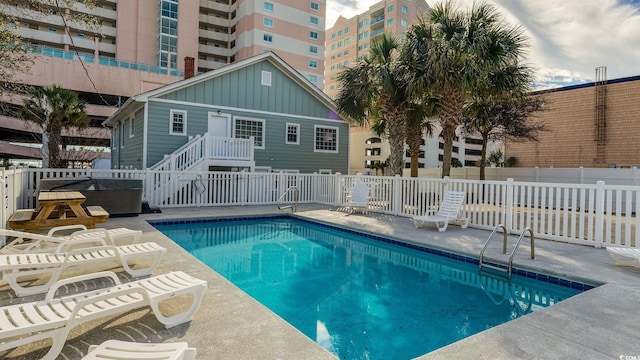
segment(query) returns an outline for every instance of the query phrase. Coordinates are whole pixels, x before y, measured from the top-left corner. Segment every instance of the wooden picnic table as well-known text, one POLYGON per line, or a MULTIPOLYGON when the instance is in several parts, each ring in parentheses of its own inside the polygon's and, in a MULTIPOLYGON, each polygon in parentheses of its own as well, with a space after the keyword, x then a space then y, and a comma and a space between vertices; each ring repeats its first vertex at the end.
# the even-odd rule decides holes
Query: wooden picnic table
POLYGON ((82 224, 90 228, 95 228, 95 224, 108 221, 109 215, 101 206, 87 206, 86 209, 82 207, 86 199, 84 195, 77 191, 43 191, 39 193, 38 200, 39 207, 35 210, 31 209, 25 209, 16 211, 9 220, 9 227, 15 230, 22 230, 35 232, 43 228, 49 228, 58 226, 82 224))

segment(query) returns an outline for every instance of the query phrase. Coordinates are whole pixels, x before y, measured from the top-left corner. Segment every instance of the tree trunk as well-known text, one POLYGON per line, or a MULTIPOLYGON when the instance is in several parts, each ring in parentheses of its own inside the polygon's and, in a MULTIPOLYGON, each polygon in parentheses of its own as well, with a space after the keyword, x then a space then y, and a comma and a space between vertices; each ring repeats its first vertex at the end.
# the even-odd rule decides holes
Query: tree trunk
POLYGON ((387 122, 386 131, 390 146, 389 167, 391 171, 392 175, 402 175, 404 164, 404 145, 406 137, 404 106, 397 104, 395 104, 388 99, 381 99, 381 112, 387 122))
POLYGON ((43 130, 42 139, 42 168, 49 168, 50 166, 49 142, 49 138, 47 132, 43 130))
POLYGON ((57 168, 62 167, 62 162, 60 158, 60 146, 62 141, 61 130, 61 126, 57 126, 56 124, 49 124, 47 131, 49 139, 48 145, 49 155, 49 168, 57 168))
POLYGON ((442 135, 444 143, 443 152, 443 158, 442 177, 449 176, 451 167, 453 146, 453 140, 455 137, 455 131, 457 127, 452 125, 448 125, 444 127, 443 126, 442 135))
POLYGON ((442 95, 439 100, 440 108, 440 122, 442 129, 442 134, 444 142, 442 177, 449 176, 450 174, 453 146, 453 140, 455 137, 455 132, 460 123, 460 119, 462 114, 464 102, 464 98, 462 94, 454 91, 451 91, 442 95))
POLYGON ((408 126, 406 135, 411 159, 411 168, 410 166, 411 177, 418 177, 418 169, 420 149, 422 138, 422 129, 419 127, 412 127, 408 126))
POLYGON ((486 179, 485 174, 486 162, 486 155, 488 139, 488 134, 484 133, 482 135, 482 147, 481 152, 480 169, 480 180, 484 180, 486 179))

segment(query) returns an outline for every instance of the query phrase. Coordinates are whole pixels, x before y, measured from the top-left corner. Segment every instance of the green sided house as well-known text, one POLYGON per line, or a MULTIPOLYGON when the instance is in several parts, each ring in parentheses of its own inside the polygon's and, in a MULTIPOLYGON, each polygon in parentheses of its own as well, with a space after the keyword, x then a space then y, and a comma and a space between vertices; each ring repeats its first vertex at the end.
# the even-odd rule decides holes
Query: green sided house
POLYGON ((113 115, 103 123, 112 129, 111 167, 117 169, 145 169, 219 171, 279 171, 309 173, 348 173, 348 152, 349 124, 336 113, 335 105, 330 98, 272 52, 266 52, 257 56, 132 97, 113 115))

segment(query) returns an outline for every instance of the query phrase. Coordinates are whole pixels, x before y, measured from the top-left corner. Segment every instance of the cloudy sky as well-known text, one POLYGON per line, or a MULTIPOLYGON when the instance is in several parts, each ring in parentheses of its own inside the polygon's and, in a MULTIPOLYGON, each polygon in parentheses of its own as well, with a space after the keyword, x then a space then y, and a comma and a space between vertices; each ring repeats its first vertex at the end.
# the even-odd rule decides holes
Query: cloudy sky
MULTIPOLYGON (((496 6, 507 22, 521 25, 531 42, 525 62, 537 70, 538 80, 537 87, 542 88, 592 82, 595 78, 595 67, 607 66, 607 79, 612 79, 640 75, 640 0, 486 0, 496 6)), ((364 11, 380 0, 327 0, 327 27, 332 26, 340 14, 348 18, 364 11)), ((460 7, 470 7, 472 0, 457 0, 460 7)), ((426 0, 431 7, 438 1, 426 0)))

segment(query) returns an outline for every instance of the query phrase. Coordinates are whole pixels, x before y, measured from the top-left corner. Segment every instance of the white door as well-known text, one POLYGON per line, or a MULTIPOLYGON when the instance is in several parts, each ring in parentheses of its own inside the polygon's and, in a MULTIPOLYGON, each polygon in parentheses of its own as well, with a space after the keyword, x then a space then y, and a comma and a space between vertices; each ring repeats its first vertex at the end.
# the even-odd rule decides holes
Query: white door
POLYGON ((224 115, 213 114, 209 114, 208 127, 208 134, 211 136, 228 137, 230 136, 229 131, 229 118, 224 115))

